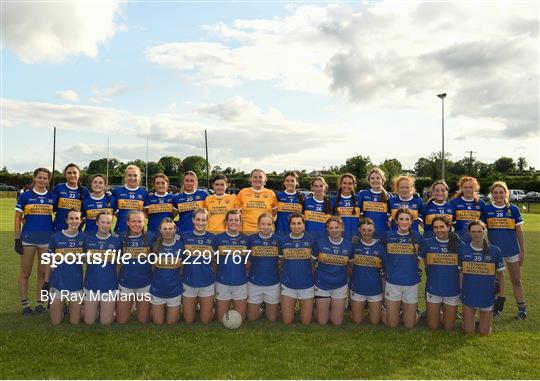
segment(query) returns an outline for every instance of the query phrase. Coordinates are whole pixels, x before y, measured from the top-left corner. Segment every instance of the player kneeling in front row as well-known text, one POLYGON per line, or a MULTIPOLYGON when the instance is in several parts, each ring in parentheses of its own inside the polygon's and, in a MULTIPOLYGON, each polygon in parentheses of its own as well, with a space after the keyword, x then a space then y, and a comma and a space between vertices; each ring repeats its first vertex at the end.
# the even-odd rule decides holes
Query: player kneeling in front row
POLYGON ((239 231, 241 224, 241 213, 237 210, 229 210, 226 215, 225 221, 226 225, 226 231, 216 236, 214 244, 215 248, 218 252, 216 257, 217 271, 215 289, 216 287, 216 319, 222 323, 223 315, 230 309, 231 301, 235 310, 239 312, 243 321, 246 317, 247 313, 247 271, 248 237, 239 231))
POLYGON ((353 251, 352 272, 350 282, 351 314, 352 321, 358 324, 363 322, 365 303, 367 299, 369 319, 372 324, 377 324, 381 321, 382 312, 383 290, 383 282, 384 278, 380 274, 383 267, 385 254, 385 247, 380 241, 374 239, 375 231, 375 222, 369 218, 364 218, 360 220, 359 230, 361 239, 354 244, 353 251))
POLYGON ((280 244, 280 255, 283 259, 283 267, 281 287, 281 309, 282 319, 284 324, 291 324, 294 320, 296 302, 299 301, 300 305, 300 320, 304 325, 309 325, 313 317, 314 287, 314 266, 312 262, 314 243, 314 238, 305 231, 304 216, 298 213, 294 213, 290 216, 289 223, 291 233, 287 236, 282 237, 280 244))
POLYGON ((179 320, 181 302, 183 289, 180 274, 180 270, 182 262, 183 243, 176 236, 176 226, 171 218, 165 218, 159 225, 159 235, 154 246, 154 252, 157 257, 157 260, 154 266, 150 288, 152 321, 156 324, 163 324, 164 320, 170 325, 175 323, 179 320))
POLYGON ((426 294, 427 316, 427 322, 430 329, 434 330, 438 328, 441 318, 440 314, 441 308, 443 313, 442 322, 445 330, 449 331, 454 329, 457 316, 457 311, 460 291, 458 257, 458 249, 461 242, 455 234, 449 235, 451 224, 450 220, 443 216, 438 216, 432 219, 431 225, 435 236, 423 242, 419 257, 424 260, 424 264, 427 275, 426 294))
POLYGON ((345 240, 343 236, 344 230, 344 224, 342 218, 337 216, 331 216, 326 223, 327 236, 318 241, 314 253, 314 258, 318 263, 315 275, 315 296, 317 323, 320 325, 326 325, 329 319, 333 325, 341 325, 343 321, 343 317, 345 309, 345 302, 348 291, 347 281, 348 273, 348 264, 353 252, 351 241, 345 240))
POLYGON ((99 212, 96 217, 97 233, 87 235, 85 239, 83 249, 88 257, 88 263, 85 275, 84 288, 84 309, 83 316, 86 324, 93 324, 99 316, 101 324, 108 325, 114 321, 115 313, 116 300, 118 292, 118 286, 117 267, 115 261, 116 256, 121 249, 122 242, 117 234, 111 234, 112 220, 112 215, 104 212, 99 212))
POLYGON ((482 221, 472 221, 468 227, 468 232, 471 238, 471 242, 462 245, 459 250, 460 262, 462 273, 462 284, 461 299, 463 306, 463 319, 462 328, 465 333, 473 333, 475 329, 475 318, 476 310, 480 310, 480 324, 479 329, 481 335, 489 335, 492 327, 493 311, 495 300, 495 284, 496 278, 504 295, 504 261, 500 249, 496 246, 490 244, 487 238, 487 227, 482 221))
POLYGON ((256 320, 260 318, 261 314, 261 304, 265 302, 266 317, 271 321, 276 321, 278 317, 280 296, 280 283, 278 267, 279 241, 277 236, 274 232, 274 224, 272 214, 265 212, 259 216, 258 221, 259 233, 249 236, 249 247, 251 251, 249 258, 248 293, 248 310, 247 315, 249 320, 256 320))
POLYGON ((66 215, 67 228, 55 233, 51 238, 49 245, 49 252, 52 256, 50 265, 47 270, 50 271, 50 289, 48 295, 50 302, 50 318, 53 325, 61 324, 64 316, 64 302, 68 301, 70 320, 71 324, 78 324, 81 320, 83 296, 83 268, 80 260, 83 250, 84 234, 78 230, 81 223, 81 212, 71 208, 66 215))

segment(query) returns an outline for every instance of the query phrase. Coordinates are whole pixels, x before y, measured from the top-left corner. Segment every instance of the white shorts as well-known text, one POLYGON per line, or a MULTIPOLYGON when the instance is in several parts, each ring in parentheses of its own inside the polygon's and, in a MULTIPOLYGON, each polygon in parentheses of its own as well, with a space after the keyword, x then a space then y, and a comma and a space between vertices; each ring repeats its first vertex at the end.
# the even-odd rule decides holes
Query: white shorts
POLYGON ((412 304, 418 303, 418 296, 419 284, 414 285, 410 286, 403 286, 391 284, 387 280, 385 290, 385 300, 390 301, 401 301, 405 303, 412 304))
POLYGON ((426 300, 427 302, 436 304, 441 303, 446 304, 452 306, 457 306, 459 303, 459 294, 455 296, 447 297, 443 297, 432 294, 428 292, 426 292, 426 300))
POLYGON ((247 283, 242 285, 234 286, 230 286, 226 285, 216 282, 215 285, 216 295, 216 299, 221 301, 234 300, 242 300, 247 299, 247 283))
POLYGON ((328 297, 336 299, 344 299, 347 297, 348 291, 348 287, 349 286, 345 285, 341 287, 336 289, 330 290, 325 290, 321 289, 316 286, 315 287, 315 292, 314 290, 315 297, 320 297, 324 298, 328 297))
POLYGON ((51 288, 49 294, 51 302, 51 303, 55 301, 79 301, 83 300, 84 292, 81 288, 81 290, 66 292, 65 290, 63 293, 59 290, 55 288, 51 288))
POLYGON ((151 294, 151 298, 150 303, 154 305, 161 305, 166 304, 168 308, 169 307, 177 307, 181 305, 182 294, 175 297, 169 298, 160 298, 156 296, 152 295, 151 294))
POLYGON ((369 302, 381 302, 383 299, 383 295, 382 293, 377 295, 370 295, 372 296, 358 294, 351 290, 350 293, 350 298, 352 301, 361 302, 365 302, 366 300, 369 302))
POLYGON ((278 304, 280 300, 280 284, 278 283, 274 285, 268 286, 261 286, 248 282, 247 286, 248 298, 248 303, 255 304, 261 304, 263 301, 268 304, 278 304))
POLYGON ((119 285, 119 293, 122 295, 135 295, 139 296, 146 295, 150 296, 150 285, 140 288, 128 288, 121 285, 119 285))
POLYGON ((281 285, 281 293, 283 296, 287 296, 292 298, 295 299, 301 300, 306 299, 313 299, 315 295, 314 287, 312 287, 304 289, 295 289, 289 288, 283 285, 281 285))
POLYGON ((519 258, 520 256, 521 255, 517 254, 509 257, 504 257, 505 262, 512 263, 519 262, 519 258))
POLYGON ((95 301, 100 302, 116 302, 116 301, 118 297, 118 290, 111 290, 107 292, 96 291, 86 290, 88 289, 83 289, 84 295, 83 300, 86 302, 91 302, 95 301))
POLYGON ((186 297, 196 298, 197 297, 207 297, 212 296, 216 293, 215 292, 214 284, 204 287, 192 287, 184 283, 183 286, 184 291, 183 292, 183 296, 186 297))

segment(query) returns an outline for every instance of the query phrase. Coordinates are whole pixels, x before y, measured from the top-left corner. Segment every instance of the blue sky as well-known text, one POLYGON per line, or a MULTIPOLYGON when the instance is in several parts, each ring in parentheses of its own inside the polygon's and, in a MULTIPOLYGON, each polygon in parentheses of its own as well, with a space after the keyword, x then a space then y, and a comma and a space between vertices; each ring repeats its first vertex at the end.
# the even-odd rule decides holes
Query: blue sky
POLYGON ((387 158, 398 158, 409 169, 418 157, 440 150, 440 101, 435 94, 446 91, 446 149, 456 161, 472 149, 478 159, 489 163, 501 156, 525 156, 530 164, 539 169, 538 86, 538 2, 503 3, 415 3, 411 2, 327 3, 135 3, 102 2, 38 3, 2 2, 2 164, 11 170, 28 171, 39 166, 51 166, 52 126, 58 127, 58 166, 73 162, 86 166, 89 160, 105 157, 107 136, 111 143, 111 156, 122 160, 145 159, 146 137, 150 140, 151 161, 165 155, 185 156, 203 153, 203 130, 209 130, 211 164, 248 170, 254 166, 277 171, 294 168, 307 170, 343 164, 348 157, 359 154, 369 155, 376 164, 387 158))

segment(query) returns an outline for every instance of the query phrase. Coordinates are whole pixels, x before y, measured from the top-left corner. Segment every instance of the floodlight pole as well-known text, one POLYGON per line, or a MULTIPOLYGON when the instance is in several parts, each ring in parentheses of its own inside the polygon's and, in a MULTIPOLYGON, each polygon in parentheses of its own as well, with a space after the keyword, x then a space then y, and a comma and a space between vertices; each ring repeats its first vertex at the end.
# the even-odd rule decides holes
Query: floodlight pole
POLYGON ((442 116, 441 114, 442 120, 442 155, 441 159, 442 163, 441 168, 442 176, 442 180, 445 181, 445 145, 444 124, 444 100, 447 94, 446 93, 443 93, 436 95, 441 99, 442 103, 442 116))

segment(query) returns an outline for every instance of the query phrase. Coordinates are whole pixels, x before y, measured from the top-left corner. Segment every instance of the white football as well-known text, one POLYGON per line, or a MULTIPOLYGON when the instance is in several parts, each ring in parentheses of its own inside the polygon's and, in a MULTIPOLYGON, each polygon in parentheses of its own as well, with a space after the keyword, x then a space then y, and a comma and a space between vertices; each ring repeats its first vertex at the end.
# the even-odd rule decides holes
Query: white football
POLYGON ((239 312, 235 310, 228 310, 223 316, 223 323, 226 328, 231 329, 236 329, 240 327, 242 323, 242 318, 239 312))

